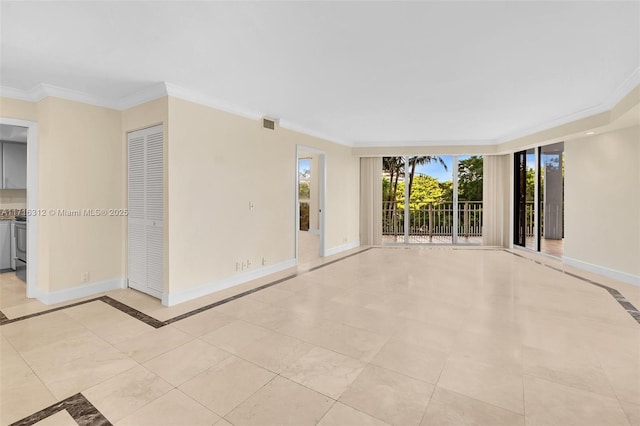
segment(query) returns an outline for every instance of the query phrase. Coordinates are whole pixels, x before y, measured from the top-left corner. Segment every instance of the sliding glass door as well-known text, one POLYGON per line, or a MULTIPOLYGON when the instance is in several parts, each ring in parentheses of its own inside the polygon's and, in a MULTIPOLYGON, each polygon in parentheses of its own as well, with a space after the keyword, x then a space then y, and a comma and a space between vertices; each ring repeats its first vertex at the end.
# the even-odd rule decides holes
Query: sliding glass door
POLYGON ((383 158, 382 184, 383 188, 383 243, 419 244, 480 244, 482 240, 482 190, 483 160, 481 156, 397 156, 383 158))
POLYGON ((514 153, 514 245, 523 247, 562 258, 563 252, 564 222, 564 142, 530 149, 514 153))

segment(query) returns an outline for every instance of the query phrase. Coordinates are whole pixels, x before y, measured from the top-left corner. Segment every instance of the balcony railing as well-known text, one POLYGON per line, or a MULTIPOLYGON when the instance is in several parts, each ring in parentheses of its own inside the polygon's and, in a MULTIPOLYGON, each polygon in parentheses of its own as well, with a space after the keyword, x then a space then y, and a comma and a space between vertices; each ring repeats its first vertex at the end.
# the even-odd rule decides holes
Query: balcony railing
MULTIPOLYGON (((453 217, 454 213, 453 202, 440 202, 438 203, 430 203, 419 208, 409 210, 409 230, 408 235, 412 237, 420 237, 419 240, 430 242, 435 238, 440 240, 444 237, 453 237, 453 217)), ((457 236, 465 238, 482 237, 482 201, 463 201, 458 203, 458 223, 457 236)), ((383 206, 383 236, 404 236, 404 206, 396 202, 384 201, 383 206)))

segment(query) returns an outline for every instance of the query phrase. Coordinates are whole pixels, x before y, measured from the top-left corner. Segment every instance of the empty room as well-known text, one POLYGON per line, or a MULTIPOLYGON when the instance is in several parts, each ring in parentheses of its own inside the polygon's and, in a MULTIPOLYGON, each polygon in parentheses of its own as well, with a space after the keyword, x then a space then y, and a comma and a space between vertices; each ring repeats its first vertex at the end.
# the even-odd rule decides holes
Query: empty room
POLYGON ((640 1, 74 1, 23 2, 0 1, 0 425, 465 426, 640 426, 640 1))

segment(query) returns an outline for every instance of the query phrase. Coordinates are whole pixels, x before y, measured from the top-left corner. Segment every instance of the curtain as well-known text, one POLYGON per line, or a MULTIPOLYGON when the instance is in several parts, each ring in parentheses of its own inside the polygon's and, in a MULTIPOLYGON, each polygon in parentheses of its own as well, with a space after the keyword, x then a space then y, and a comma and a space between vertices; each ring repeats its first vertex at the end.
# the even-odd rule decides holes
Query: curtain
POLYGON ((382 157, 367 157, 360 159, 360 243, 363 245, 382 245, 382 240, 382 157))
POLYGON ((509 247, 510 223, 510 179, 511 155, 485 155, 483 158, 483 245, 492 246, 509 247))

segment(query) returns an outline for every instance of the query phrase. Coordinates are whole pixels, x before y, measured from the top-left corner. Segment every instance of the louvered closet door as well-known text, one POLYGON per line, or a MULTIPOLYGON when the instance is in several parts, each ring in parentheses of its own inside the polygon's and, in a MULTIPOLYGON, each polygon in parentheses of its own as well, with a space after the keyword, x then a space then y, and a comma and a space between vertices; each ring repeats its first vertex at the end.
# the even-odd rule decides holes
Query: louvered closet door
POLYGON ((163 130, 162 125, 128 133, 128 267, 129 286, 161 299, 163 289, 163 214, 164 210, 163 195, 163 130))

